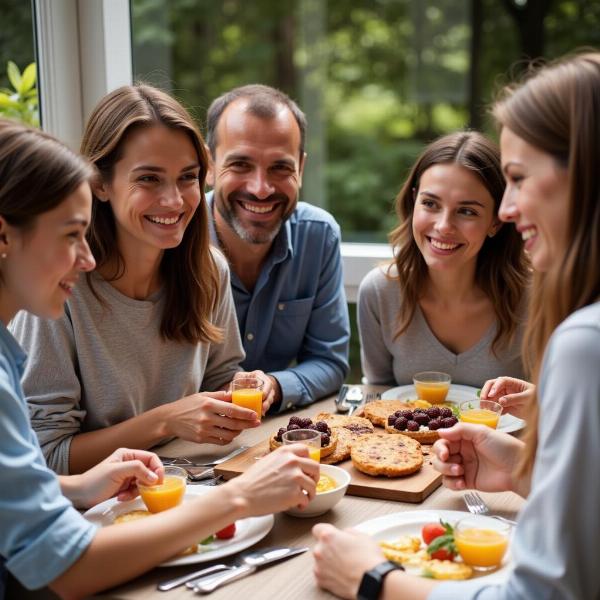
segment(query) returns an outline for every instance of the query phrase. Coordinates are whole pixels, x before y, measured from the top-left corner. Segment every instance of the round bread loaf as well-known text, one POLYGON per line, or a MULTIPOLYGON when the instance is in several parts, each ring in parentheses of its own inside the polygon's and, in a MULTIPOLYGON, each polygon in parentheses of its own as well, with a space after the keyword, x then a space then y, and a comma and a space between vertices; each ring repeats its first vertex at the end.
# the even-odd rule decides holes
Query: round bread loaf
POLYGON ((423 455, 420 443, 406 436, 392 435, 385 433, 377 433, 363 436, 354 442, 351 449, 351 459, 354 467, 361 472, 374 476, 381 475, 389 477, 397 477, 407 475, 418 471, 423 463, 423 455))

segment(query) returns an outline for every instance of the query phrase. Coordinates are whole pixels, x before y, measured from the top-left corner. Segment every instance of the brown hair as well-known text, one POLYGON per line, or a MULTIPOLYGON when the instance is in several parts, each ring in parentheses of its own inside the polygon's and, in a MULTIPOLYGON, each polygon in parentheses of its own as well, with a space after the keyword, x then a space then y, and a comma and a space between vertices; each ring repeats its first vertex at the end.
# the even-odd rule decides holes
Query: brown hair
POLYGON ((263 84, 253 84, 235 88, 215 99, 211 104, 207 112, 207 123, 206 127, 207 143, 212 156, 215 157, 216 147, 218 143, 217 136, 217 130, 220 119, 227 106, 236 100, 242 98, 248 99, 248 105, 246 109, 250 114, 263 119, 271 119, 276 116, 278 107, 282 105, 287 107, 292 113, 298 125, 301 136, 299 152, 301 158, 304 153, 307 123, 305 115, 294 101, 281 91, 263 84))
MULTIPOLYGON (((450 134, 442 137, 427 146, 414 165, 404 185, 396 198, 395 205, 400 224, 388 236, 395 253, 394 264, 397 270, 396 276, 403 294, 396 337, 405 332, 412 320, 427 277, 427 266, 413 236, 412 221, 415 201, 423 173, 431 167, 440 164, 457 164, 476 174, 493 198, 496 215, 499 208, 505 188, 497 146, 481 134, 471 131, 450 134)), ((493 238, 487 237, 478 254, 475 281, 492 301, 498 324, 492 347, 494 353, 501 347, 509 344, 522 317, 520 312, 528 279, 527 263, 522 250, 522 240, 514 228, 502 226, 493 238)))
POLYGON ((11 225, 27 230, 34 225, 36 217, 59 206, 64 200, 84 183, 89 182, 93 174, 93 170, 87 162, 53 137, 39 130, 8 120, 0 119, 0 214, 11 225))
MULTIPOLYGON (((211 323, 209 316, 217 304, 220 292, 219 274, 209 246, 208 213, 204 192, 208 158, 200 132, 184 107, 165 92, 144 84, 122 86, 107 95, 96 106, 87 122, 80 150, 95 166, 101 179, 106 182, 111 181, 115 164, 121 159, 128 135, 135 129, 159 125, 184 132, 195 147, 200 167, 199 182, 201 201, 186 230, 182 241, 177 247, 165 250, 160 265, 160 272, 165 288, 166 297, 160 330, 165 339, 192 343, 222 340, 221 330, 211 323)), ((117 245, 114 215, 109 202, 102 202, 94 195, 91 222, 88 234, 89 244, 99 267, 112 260, 116 260, 117 268, 114 279, 122 275, 124 264, 117 245)))
MULTIPOLYGON (((600 53, 593 52, 569 57, 540 68, 532 67, 521 84, 504 90, 503 95, 493 107, 493 115, 501 127, 506 127, 529 144, 551 155, 558 165, 568 169, 569 191, 567 221, 569 243, 564 255, 557 260, 547 272, 535 274, 530 303, 530 310, 524 341, 524 356, 533 381, 538 382, 544 350, 553 331, 569 314, 597 300, 600 296, 600 182, 597 171, 600 160, 600 53)), ((528 448, 522 468, 522 473, 530 471, 533 465, 537 444, 537 402, 534 401, 529 418, 528 448)))

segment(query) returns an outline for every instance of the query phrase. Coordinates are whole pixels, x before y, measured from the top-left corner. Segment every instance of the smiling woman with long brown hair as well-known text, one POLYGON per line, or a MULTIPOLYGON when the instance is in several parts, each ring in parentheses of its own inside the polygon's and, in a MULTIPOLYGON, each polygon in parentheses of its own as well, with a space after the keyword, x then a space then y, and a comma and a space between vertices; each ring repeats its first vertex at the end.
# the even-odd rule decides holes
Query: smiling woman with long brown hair
MULTIPOLYGON (((528 498, 511 539, 512 567, 504 583, 489 585, 484 579, 462 582, 439 583, 393 571, 385 579, 378 592, 360 597, 394 599, 512 599, 521 598, 600 599, 600 575, 596 551, 600 534, 600 481, 597 476, 600 447, 600 185, 597 170, 600 160, 600 52, 574 56, 533 72, 524 83, 508 90, 493 110, 501 129, 502 168, 508 184, 499 214, 504 221, 513 223, 524 240, 536 275, 531 295, 531 318, 527 325, 524 349, 532 367, 537 396, 529 420, 529 438, 526 443, 490 428, 462 423, 440 432, 441 439, 434 446, 434 466, 444 474, 444 484, 453 489, 475 488, 490 492, 510 490, 528 498)), ((320 585, 347 599, 356 596, 363 574, 385 560, 374 541, 350 532, 339 532, 329 525, 316 525, 316 576, 320 585)))

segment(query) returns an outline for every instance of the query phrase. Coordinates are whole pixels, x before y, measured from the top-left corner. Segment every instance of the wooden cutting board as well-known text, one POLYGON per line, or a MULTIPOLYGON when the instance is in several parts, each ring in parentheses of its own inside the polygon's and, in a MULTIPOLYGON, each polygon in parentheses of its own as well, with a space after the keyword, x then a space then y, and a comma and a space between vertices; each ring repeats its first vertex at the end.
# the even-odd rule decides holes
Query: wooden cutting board
MULTIPOLYGON (((441 485, 442 475, 432 468, 430 456, 426 454, 423 466, 419 472, 407 476, 395 478, 375 477, 364 474, 354 468, 350 459, 336 465, 351 473, 351 481, 347 491, 350 495, 415 503, 421 502, 441 485)), ((221 475, 227 480, 239 475, 256 463, 256 459, 265 455, 270 451, 267 439, 237 456, 214 468, 215 474, 221 475)), ((425 452, 429 450, 430 446, 424 446, 425 452)))

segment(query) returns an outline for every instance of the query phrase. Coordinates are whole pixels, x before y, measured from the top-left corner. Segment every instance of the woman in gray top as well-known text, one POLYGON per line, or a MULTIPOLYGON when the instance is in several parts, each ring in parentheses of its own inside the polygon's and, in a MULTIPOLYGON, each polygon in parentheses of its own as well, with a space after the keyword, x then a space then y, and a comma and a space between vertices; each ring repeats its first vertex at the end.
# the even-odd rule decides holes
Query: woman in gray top
MULTIPOLYGON (((64 317, 54 322, 23 313, 15 317, 11 331, 30 356, 22 381, 32 421, 48 464, 59 473, 78 473, 94 465, 120 446, 145 449, 174 435, 195 442, 228 443, 245 428, 260 424, 255 412, 230 404, 227 392, 219 391, 235 377, 244 354, 238 331, 225 258, 209 247, 206 204, 203 191, 208 159, 203 140, 188 112, 168 94, 146 85, 120 87, 102 99, 88 120, 81 151, 93 163, 99 176, 93 187, 93 210, 88 239, 98 266, 75 289, 70 281, 64 317)), ((265 376, 265 411, 270 402, 270 383, 265 376)))
MULTIPOLYGON (((514 223, 524 240, 536 273, 524 346, 536 387, 537 402, 530 404, 529 435, 525 443, 488 427, 463 424, 439 432, 442 438, 434 446, 436 467, 444 474, 444 483, 453 489, 476 488, 487 491, 511 490, 528 498, 512 537, 510 549, 513 567, 504 583, 491 585, 483 578, 465 582, 439 583, 394 571, 384 580, 382 599, 478 600, 517 599, 600 599, 600 577, 597 548, 600 535, 600 481, 597 474, 600 443, 600 182, 597 171, 600 160, 600 53, 581 54, 541 69, 522 85, 507 92, 493 110, 501 131, 502 165, 508 183, 499 216, 514 223)), ((318 525, 314 530, 320 541, 315 550, 318 583, 345 598, 355 597, 362 573, 385 560, 374 542, 349 532, 339 532, 328 525, 318 525)))
POLYGON ((439 138, 427 147, 417 161, 396 200, 399 225, 390 235, 395 257, 391 266, 374 268, 361 283, 358 299, 358 318, 363 372, 371 384, 411 384, 414 373, 432 370, 450 373, 454 382, 480 387, 485 380, 504 374, 519 377, 523 375, 519 349, 525 290, 527 286, 527 268, 520 237, 512 227, 503 227, 497 215, 504 190, 498 148, 478 132, 460 132, 439 138))

